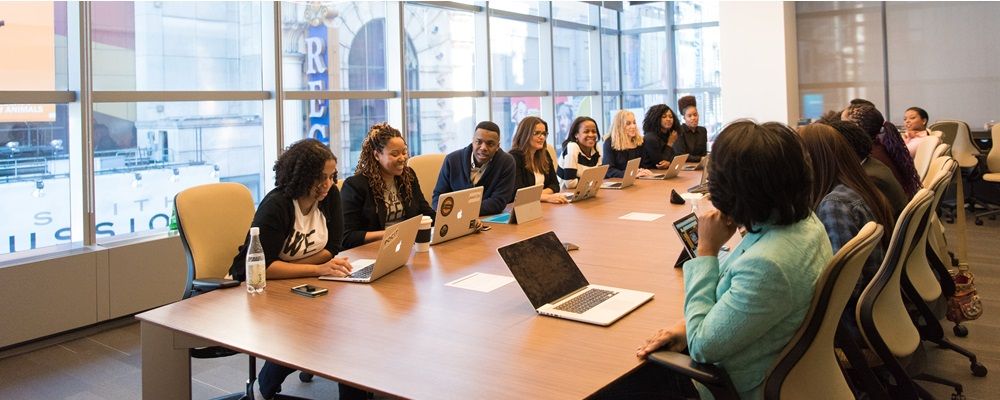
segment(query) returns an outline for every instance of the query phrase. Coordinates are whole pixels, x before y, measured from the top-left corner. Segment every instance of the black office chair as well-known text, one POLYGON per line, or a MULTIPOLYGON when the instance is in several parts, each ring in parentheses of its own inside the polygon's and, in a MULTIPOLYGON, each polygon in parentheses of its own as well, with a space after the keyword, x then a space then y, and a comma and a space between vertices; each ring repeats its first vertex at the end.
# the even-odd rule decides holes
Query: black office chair
MULTIPOLYGON (((1000 152, 999 145, 994 145, 990 150, 986 158, 986 172, 981 176, 983 183, 987 184, 994 187, 1000 186, 1000 152)), ((976 225, 983 225, 982 218, 988 216, 993 220, 997 214, 1000 214, 1000 208, 993 208, 975 215, 975 221, 976 225)), ((1000 123, 992 126, 991 135, 993 143, 1000 144, 1000 123)))
MULTIPOLYGON (((188 276, 184 299, 224 287, 235 286, 239 283, 225 278, 239 247, 244 244, 254 215, 254 206, 251 194, 245 186, 237 183, 214 183, 189 188, 177 194, 174 199, 178 222, 178 228, 188 263, 188 276)), ((256 358, 249 355, 249 369, 245 392, 227 395, 219 399, 254 399, 253 385, 256 380, 256 358)), ((215 358, 234 355, 238 352, 219 346, 191 349, 191 358, 215 358)), ((281 396, 275 398, 300 399, 292 396, 281 396)))
MULTIPOLYGON (((834 349, 834 338, 843 313, 861 273, 864 263, 882 237, 884 228, 870 221, 859 232, 857 236, 843 246, 827 265, 818 278, 810 307, 801 326, 783 350, 776 363, 768 373, 764 383, 764 396, 768 399, 780 399, 821 398, 838 399, 853 398, 854 394, 849 383, 841 371, 834 349)), ((739 399, 738 394, 725 370, 715 365, 694 362, 688 355, 667 351, 659 351, 649 355, 648 360, 705 385, 716 399, 739 399)))

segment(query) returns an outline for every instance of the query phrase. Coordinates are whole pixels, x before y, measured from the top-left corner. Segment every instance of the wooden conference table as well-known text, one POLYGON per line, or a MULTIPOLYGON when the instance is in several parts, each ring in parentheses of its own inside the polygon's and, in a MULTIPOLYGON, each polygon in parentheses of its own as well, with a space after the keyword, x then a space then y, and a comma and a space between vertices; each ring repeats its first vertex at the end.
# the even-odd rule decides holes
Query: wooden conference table
MULTIPOLYGON (((574 399, 587 397, 641 365, 633 352, 647 337, 683 316, 683 281, 681 271, 671 267, 682 246, 669 224, 692 210, 690 205, 674 205, 667 202, 671 187, 681 193, 700 180, 701 171, 684 171, 674 179, 663 181, 642 180, 624 190, 601 190, 597 198, 566 205, 543 204, 543 218, 521 225, 492 225, 492 230, 433 246, 428 253, 414 253, 408 265, 368 285, 323 281, 312 278, 269 281, 266 293, 250 297, 243 287, 218 290, 140 314, 142 353, 142 390, 144 399, 174 399, 191 397, 189 347, 217 344, 338 381, 395 397, 422 399, 481 399, 516 398, 574 399), (571 254, 590 282, 655 293, 654 299, 607 328, 537 315, 516 281, 486 294, 444 285, 475 272, 511 276, 495 248, 550 230, 581 248, 571 254), (330 289, 328 295, 310 299, 291 293, 290 288, 303 282, 330 289), (629 212, 665 214, 653 222, 618 219, 629 212)), ((375 243, 341 253, 352 258, 375 258, 375 243)))

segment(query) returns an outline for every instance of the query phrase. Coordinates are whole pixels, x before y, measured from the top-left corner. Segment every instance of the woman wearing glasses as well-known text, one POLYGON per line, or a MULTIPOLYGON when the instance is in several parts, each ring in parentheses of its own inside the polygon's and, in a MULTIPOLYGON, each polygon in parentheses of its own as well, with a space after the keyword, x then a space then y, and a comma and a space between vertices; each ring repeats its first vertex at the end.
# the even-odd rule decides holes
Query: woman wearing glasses
POLYGON ((531 116, 521 120, 516 129, 512 142, 510 153, 514 158, 516 171, 515 180, 516 189, 533 186, 540 183, 544 188, 541 197, 541 201, 550 203, 559 204, 567 203, 565 196, 559 194, 559 185, 552 159, 547 149, 548 124, 540 118, 531 116))

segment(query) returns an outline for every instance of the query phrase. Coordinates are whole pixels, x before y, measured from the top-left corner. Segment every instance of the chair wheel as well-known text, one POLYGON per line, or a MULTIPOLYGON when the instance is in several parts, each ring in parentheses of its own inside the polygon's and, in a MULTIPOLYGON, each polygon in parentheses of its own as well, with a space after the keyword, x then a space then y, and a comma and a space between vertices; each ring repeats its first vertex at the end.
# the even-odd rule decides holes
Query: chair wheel
POLYGON ((306 372, 300 372, 299 374, 299 378, 301 382, 311 382, 313 379, 314 375, 306 372))
POLYGON ((981 219, 977 218, 975 221, 975 224, 979 226, 981 226, 983 225, 983 221, 981 219))
POLYGON ((956 324, 953 328, 953 333, 958 337, 964 337, 968 336, 968 331, 967 327, 960 325, 956 324))
POLYGON ((966 400, 966 397, 962 394, 957 393, 953 393, 951 397, 952 400, 966 400))
POLYGON ((970 366, 970 368, 974 376, 979 377, 984 377, 988 374, 988 370, 987 369, 983 364, 976 362, 970 366))

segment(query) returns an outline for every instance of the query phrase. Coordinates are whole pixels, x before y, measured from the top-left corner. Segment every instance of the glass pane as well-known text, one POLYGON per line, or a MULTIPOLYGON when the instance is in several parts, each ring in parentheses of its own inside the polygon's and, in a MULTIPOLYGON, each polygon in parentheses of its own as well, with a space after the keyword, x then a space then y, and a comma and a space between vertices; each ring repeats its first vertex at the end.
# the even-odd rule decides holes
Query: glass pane
POLYGON ((97 90, 262 90, 261 44, 261 2, 94 2, 93 7, 93 88, 97 90))
POLYGON ((602 136, 601 140, 603 140, 609 135, 613 116, 622 107, 619 103, 621 96, 604 96, 603 100, 604 102, 604 117, 601 129, 602 136))
POLYGON ((14 2, 0 1, 0 19, 3 23, 0 38, 0 64, 0 91, 17 90, 65 90, 67 86, 66 2, 57 3, 40 1, 28 2, 14 2))
POLYGON ((598 130, 603 134, 601 127, 600 115, 598 115, 597 105, 593 103, 599 98, 595 96, 557 96, 555 99, 556 108, 555 109, 556 117, 554 123, 550 123, 550 136, 549 140, 554 143, 557 153, 561 154, 562 150, 561 143, 566 139, 573 120, 580 116, 587 116, 593 118, 598 121, 598 130))
POLYGON ((676 101, 667 101, 668 96, 665 94, 647 94, 643 95, 633 94, 626 94, 624 100, 624 107, 622 108, 632 111, 636 116, 637 121, 641 126, 641 122, 648 108, 657 104, 669 104, 672 110, 676 108, 676 101))
POLYGON ((603 77, 602 82, 603 90, 620 90, 620 83, 619 56, 620 54, 618 37, 613 35, 601 35, 602 45, 602 57, 603 77))
POLYGON ((618 29, 618 12, 614 10, 601 7, 601 27, 607 29, 618 29))
POLYGON ((714 22, 719 20, 719 5, 717 1, 707 0, 709 1, 676 1, 672 2, 674 9, 674 24, 683 24, 709 22, 714 22))
POLYGON ((684 29, 675 31, 675 40, 677 83, 677 88, 688 88, 717 87, 721 85, 720 78, 720 56, 719 27, 708 27, 710 28, 684 29))
POLYGON ((474 64, 476 48, 475 44, 476 30, 472 13, 406 4, 405 25, 407 38, 406 47, 407 84, 411 89, 422 90, 475 90, 474 64))
MULTIPOLYGON (((284 101, 284 143, 289 144, 305 138, 313 138, 329 144, 331 149, 338 159, 338 168, 342 176, 349 176, 355 169, 363 140, 367 134, 368 128, 377 123, 389 120, 388 115, 389 100, 383 99, 374 100, 324 100, 284 101)), ((419 149, 410 144, 410 153, 419 154, 419 149)))
POLYGON ((262 102, 179 102, 149 103, 95 104, 95 198, 98 241, 116 236, 149 231, 164 231, 168 225, 174 194, 189 187, 212 182, 238 182, 248 187, 257 202, 262 196, 263 147, 262 102))
POLYGON ((520 120, 528 116, 541 116, 541 104, 542 98, 538 97, 494 97, 491 105, 493 117, 493 122, 497 123, 501 130, 501 147, 506 150, 509 150, 516 127, 520 120))
POLYGON ((488 4, 491 9, 495 9, 536 16, 540 15, 540 2, 534 1, 489 1, 488 4))
POLYGON ((622 35, 623 73, 624 89, 666 89, 670 80, 668 68, 669 64, 669 55, 663 50, 667 48, 666 32, 652 32, 648 33, 622 35))
POLYGON ((539 80, 540 72, 539 24, 528 23, 498 18, 491 18, 490 22, 491 36, 491 53, 493 90, 539 90, 540 86, 539 80))
POLYGON ((591 14, 596 6, 585 3, 573 1, 558 1, 552 2, 553 14, 553 18, 556 19, 584 24, 593 25, 596 23, 591 21, 591 14))
POLYGON ((646 4, 634 6, 626 6, 623 12, 621 29, 624 30, 654 27, 665 27, 667 21, 665 3, 655 3, 653 4, 646 4))
POLYGON ((386 2, 315 2, 303 3, 281 2, 284 21, 282 35, 283 45, 284 85, 287 90, 387 90, 386 50, 386 2))
MULTIPOLYGON (((723 119, 721 107, 721 96, 719 92, 711 92, 685 93, 679 93, 678 98, 688 95, 694 95, 696 98, 699 117, 699 125, 706 128, 708 135, 709 141, 713 141, 715 137, 721 129, 723 124, 723 119)), ((675 100, 670 106, 679 114, 682 112, 676 108, 677 101, 675 100)), ((682 115, 680 123, 684 123, 682 115)))
POLYGON ((5 254, 71 242, 71 217, 70 170, 68 150, 68 114, 66 105, 28 104, 24 105, 0 105, 0 205, 0 254, 5 254))
POLYGON ((590 32, 570 29, 554 28, 553 61, 555 68, 555 85, 556 90, 592 90, 591 77, 590 32))
POLYGON ((408 102, 408 112, 411 119, 409 123, 410 129, 409 135, 411 139, 409 143, 411 155, 427 153, 447 153, 468 146, 471 142, 475 127, 479 121, 475 113, 475 98, 441 98, 439 99, 413 99, 408 102))

